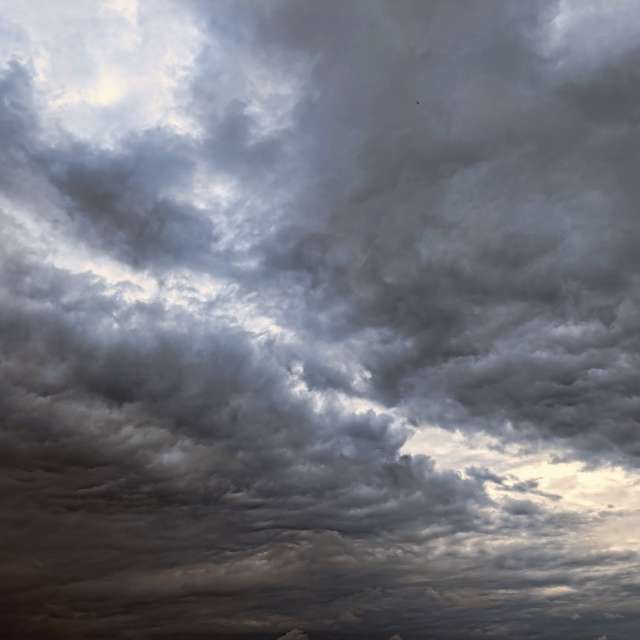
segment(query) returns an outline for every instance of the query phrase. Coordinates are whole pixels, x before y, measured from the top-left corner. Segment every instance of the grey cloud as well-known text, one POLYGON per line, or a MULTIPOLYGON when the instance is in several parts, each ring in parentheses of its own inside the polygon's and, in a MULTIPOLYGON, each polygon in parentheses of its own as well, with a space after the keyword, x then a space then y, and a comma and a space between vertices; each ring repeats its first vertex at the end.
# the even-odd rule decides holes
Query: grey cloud
MULTIPOLYGON (((152 304, 132 310, 89 278, 26 264, 19 258, 8 258, 3 286, 2 349, 3 462, 9 473, 2 492, 4 504, 28 515, 28 520, 5 520, 4 548, 27 567, 35 544, 34 581, 42 570, 51 577, 40 596, 30 588, 15 597, 17 607, 34 605, 38 596, 84 609, 98 596, 109 607, 130 607, 142 597, 169 598, 178 593, 219 598, 248 589, 255 594, 303 577, 305 570, 318 572, 318 581, 356 570, 355 555, 369 555, 365 541, 381 534, 390 540, 438 538, 446 531, 476 531, 484 522, 481 508, 489 503, 480 485, 454 473, 438 471, 427 458, 398 455, 404 439, 383 415, 351 415, 335 406, 318 412, 288 389, 286 369, 235 329, 202 325, 152 304), (66 547, 62 522, 72 523, 83 542, 72 551, 66 547), (164 533, 147 547, 143 542, 162 521, 164 533), (57 527, 47 539, 38 541, 38 530, 57 527), (135 571, 129 568, 130 554, 142 553, 135 571), (127 539, 132 531, 145 532, 142 539, 127 539), (112 549, 102 560, 100 550, 106 544, 112 549), (189 325, 176 330, 177 319, 189 325), (264 584, 256 571, 262 565, 264 584)), ((29 616, 24 625, 41 624, 29 616)), ((67 625, 70 613, 59 613, 67 625)))
POLYGON ((505 506, 505 510, 512 515, 519 516, 537 515, 540 511, 540 506, 529 500, 508 500, 505 506))
MULTIPOLYGON (((411 587, 416 579, 451 595, 429 595, 439 607, 430 619, 437 637, 474 637, 472 618, 458 636, 445 631, 461 584, 449 584, 450 562, 469 563, 453 551, 436 551, 447 536, 483 536, 489 531, 532 530, 557 536, 558 527, 541 508, 523 523, 509 502, 505 508, 516 520, 493 520, 482 508, 491 505, 478 479, 465 480, 455 473, 438 471, 428 459, 398 455, 404 439, 384 416, 352 416, 336 407, 318 411, 294 396, 286 383, 288 370, 266 345, 259 347, 236 329, 200 324, 156 304, 129 306, 94 279, 34 265, 17 256, 7 258, 2 293, 3 464, 7 470, 1 492, 4 510, 3 547, 13 560, 2 571, 13 585, 20 575, 20 589, 10 594, 6 618, 19 635, 50 637, 75 632, 96 638, 108 631, 174 638, 188 631, 204 638, 214 627, 222 637, 255 637, 304 623, 311 637, 330 637, 346 627, 357 637, 389 624, 415 632, 425 621, 417 612, 426 587, 411 587), (425 574, 418 566, 429 556, 435 566, 425 574), (76 542, 70 549, 69 530, 76 542)), ((515 586, 525 589, 524 568, 508 565, 515 586)), ((584 568, 599 567, 609 559, 584 559, 584 568)))
POLYGON ((473 467, 468 467, 465 471, 466 475, 474 478, 484 483, 489 482, 494 483, 499 485, 503 485, 506 479, 506 478, 495 473, 487 468, 480 468, 475 466, 473 467))
POLYGON ((256 155, 256 163, 270 164, 274 160, 262 142, 245 153, 240 147, 249 144, 250 119, 238 105, 231 105, 223 122, 218 125, 215 143, 208 140, 196 141, 163 128, 149 129, 119 141, 115 148, 107 148, 68 136, 65 141, 53 143, 42 135, 40 118, 34 94, 33 73, 23 65, 13 62, 4 72, 1 91, 5 97, 0 108, 0 125, 6 130, 7 152, 6 156, 5 191, 19 194, 36 209, 41 217, 69 227, 70 234, 93 249, 110 255, 138 269, 162 270, 184 267, 221 275, 233 270, 233 255, 220 242, 228 226, 217 228, 216 223, 226 214, 221 205, 215 210, 202 208, 189 201, 198 162, 213 163, 215 171, 234 174, 249 162, 249 155, 256 155), (225 163, 235 153, 239 154, 234 165, 224 168, 207 158, 212 144, 225 163), (54 216, 56 210, 63 214, 54 216))
POLYGON ((441 469, 431 457, 404 453, 410 431, 424 423, 492 434, 500 445, 553 446, 560 458, 637 465, 637 276, 635 52, 617 51, 580 69, 556 64, 544 41, 556 3, 448 2, 307 3, 281 1, 265 4, 189 2, 204 44, 181 89, 181 106, 196 125, 188 134, 169 125, 128 133, 109 146, 52 129, 30 64, 10 63, 0 74, 1 186, 11 215, 30 214, 24 225, 4 228, 0 285, 0 458, 6 471, 0 482, 0 619, 9 638, 330 638, 417 639, 637 637, 638 557, 634 550, 585 550, 589 535, 615 523, 619 512, 575 510, 537 483, 473 463, 462 473, 441 469), (194 310, 159 295, 141 303, 99 276, 54 266, 28 230, 40 224, 88 253, 143 272, 157 285, 177 272, 223 280, 229 291, 194 310), (249 302, 290 337, 260 336, 228 319, 249 302), (230 204, 203 204, 192 196, 198 175, 234 185, 230 204))
POLYGON ((189 186, 193 169, 188 146, 161 131, 150 131, 136 139, 128 141, 125 147, 114 152, 97 149, 78 143, 66 149, 53 149, 39 159, 54 186, 59 190, 62 200, 61 205, 74 222, 81 238, 114 254, 120 259, 137 267, 183 264, 203 265, 214 251, 216 238, 214 226, 203 212, 176 197, 175 190, 189 186))
POLYGON ((35 117, 35 106, 31 90, 30 75, 25 67, 14 61, 3 69, 0 91, 3 99, 3 107, 1 112, 0 125, 3 138, 7 147, 12 153, 17 155, 20 151, 24 151, 29 137, 34 134, 37 124, 35 117))
MULTIPOLYGON (((625 53, 602 68, 593 65, 576 77, 557 72, 544 49, 544 33, 554 5, 415 3, 310 7, 282 1, 267 11, 239 12, 246 21, 247 39, 279 68, 309 67, 293 123, 286 134, 297 169, 287 216, 275 234, 264 235, 261 281, 270 296, 285 283, 298 302, 282 301, 282 314, 311 335, 352 342, 356 356, 371 373, 372 397, 390 405, 402 404, 416 420, 493 431, 502 437, 553 440, 587 458, 635 462, 637 447, 632 386, 636 341, 634 330, 637 225, 632 215, 635 187, 630 169, 634 152, 632 99, 633 55, 625 53), (606 101, 597 97, 618 92, 630 98, 606 101), (617 126, 602 124, 608 116, 617 126)), ((199 76, 194 96, 207 81, 199 76)))
POLYGON ((30 171, 31 159, 36 143, 39 126, 36 101, 31 84, 31 74, 27 68, 15 61, 11 61, 0 70, 0 132, 3 142, 3 152, 1 160, 2 173, 0 183, 3 193, 14 198, 26 198, 31 188, 37 181, 30 171))

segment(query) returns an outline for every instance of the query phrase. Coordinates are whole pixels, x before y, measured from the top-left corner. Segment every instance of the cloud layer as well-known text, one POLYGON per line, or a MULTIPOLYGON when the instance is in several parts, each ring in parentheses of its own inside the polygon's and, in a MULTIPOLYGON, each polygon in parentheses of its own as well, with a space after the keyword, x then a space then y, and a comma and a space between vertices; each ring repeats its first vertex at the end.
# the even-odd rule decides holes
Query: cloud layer
POLYGON ((0 75, 0 260, 1 541, 1 623, 10 638, 229 638, 299 640, 329 638, 635 638, 638 632, 637 471, 640 449, 636 373, 640 356, 636 198, 636 6, 570 2, 274 2, 262 4, 117 0, 89 6, 79 2, 5 6, 0 75))

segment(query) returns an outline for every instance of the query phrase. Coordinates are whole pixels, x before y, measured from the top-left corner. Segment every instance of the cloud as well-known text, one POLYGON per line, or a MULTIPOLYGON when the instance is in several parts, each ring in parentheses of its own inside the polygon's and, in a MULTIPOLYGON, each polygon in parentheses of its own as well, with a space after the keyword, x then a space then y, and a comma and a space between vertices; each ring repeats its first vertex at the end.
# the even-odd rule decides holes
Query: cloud
POLYGON ((632 499, 639 452, 636 384, 638 357, 636 113, 633 7, 624 5, 624 20, 570 3, 302 3, 285 0, 261 4, 112 2, 102 7, 20 7, 0 33, 6 54, 0 66, 0 413, 0 458, 6 471, 0 484, 0 618, 9 638, 311 638, 432 637, 447 640, 488 637, 561 638, 602 633, 635 638, 638 558, 632 499), (423 452, 411 447, 415 435, 422 435, 423 452), (579 461, 569 474, 559 461, 579 461))
MULTIPOLYGON (((307 69, 300 101, 286 134, 297 177, 285 218, 274 233, 258 238, 256 250, 262 253, 261 274, 267 296, 274 296, 284 280, 299 302, 285 302, 287 318, 311 336, 351 342, 356 356, 371 374, 373 400, 403 407, 418 421, 497 433, 500 437, 557 443, 588 459, 611 459, 635 466, 634 406, 626 391, 632 378, 634 339, 629 333, 636 306, 631 280, 637 226, 631 214, 634 190, 624 160, 634 153, 627 134, 595 130, 594 115, 583 110, 596 107, 627 131, 626 100, 597 101, 599 77, 613 84, 604 93, 628 91, 629 60, 624 57, 608 62, 617 72, 594 70, 579 75, 582 90, 554 72, 553 61, 543 56, 546 11, 489 4, 469 10, 437 3, 426 10, 410 2, 402 7, 381 6, 364 17, 359 8, 331 4, 320 12, 281 2, 273 11, 245 16, 248 30, 278 68, 307 69), (476 30, 477 38, 451 63, 450 46, 467 29, 476 30)), ((196 77, 194 95, 201 96, 203 78, 196 77)))

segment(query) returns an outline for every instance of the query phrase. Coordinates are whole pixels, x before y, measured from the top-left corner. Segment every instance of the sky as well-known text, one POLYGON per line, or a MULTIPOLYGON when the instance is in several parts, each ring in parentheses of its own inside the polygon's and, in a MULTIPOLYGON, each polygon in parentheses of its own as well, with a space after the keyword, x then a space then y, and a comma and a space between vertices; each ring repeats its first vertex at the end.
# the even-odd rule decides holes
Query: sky
POLYGON ((640 143, 640 4, 637 0, 349 0, 0 0, 0 533, 0 628, 9 640, 556 640, 630 640, 640 637, 640 220, 638 216, 640 143))

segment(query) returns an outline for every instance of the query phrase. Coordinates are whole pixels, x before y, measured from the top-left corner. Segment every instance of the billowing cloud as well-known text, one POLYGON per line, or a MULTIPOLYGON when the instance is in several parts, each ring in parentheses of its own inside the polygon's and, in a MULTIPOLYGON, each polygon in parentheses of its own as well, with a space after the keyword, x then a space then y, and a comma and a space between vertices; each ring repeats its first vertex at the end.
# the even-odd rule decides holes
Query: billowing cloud
POLYGON ((0 410, 0 459, 5 470, 0 485, 0 621, 8 638, 227 638, 296 640, 330 638, 635 638, 638 631, 638 395, 635 382, 639 355, 636 199, 636 6, 569 2, 275 2, 263 4, 114 0, 93 5, 73 1, 4 7, 9 18, 0 31, 0 410))

